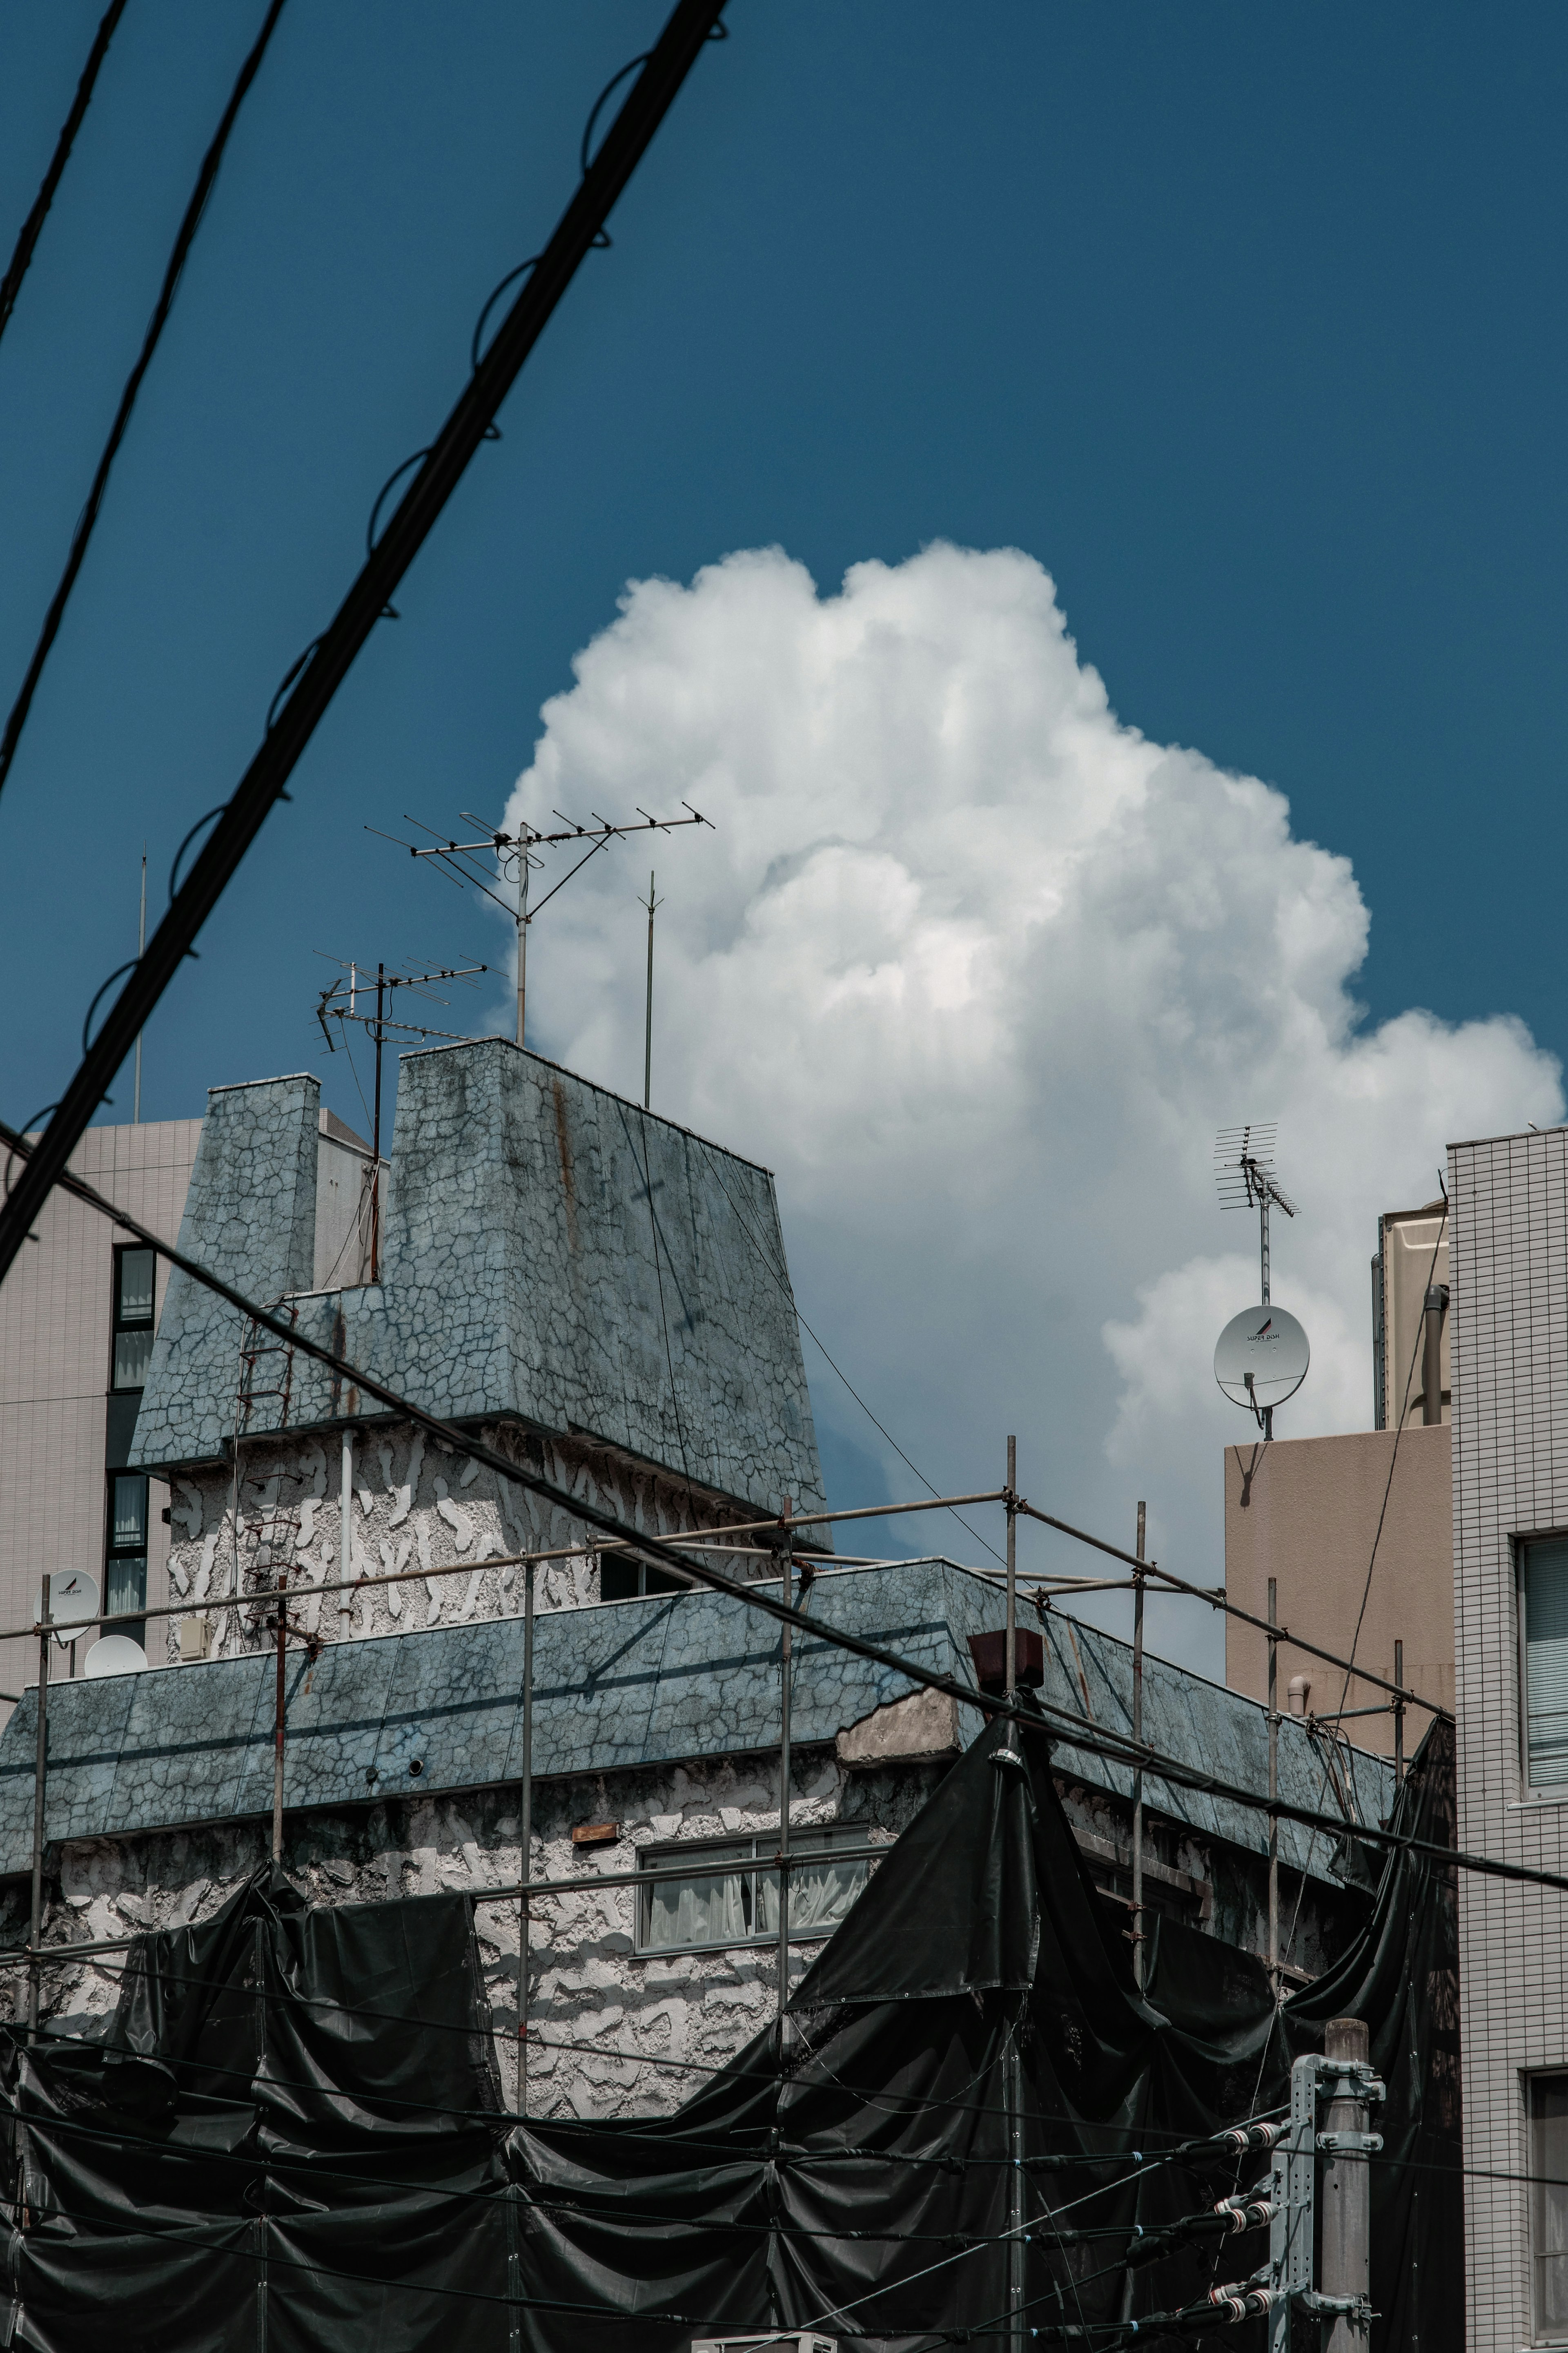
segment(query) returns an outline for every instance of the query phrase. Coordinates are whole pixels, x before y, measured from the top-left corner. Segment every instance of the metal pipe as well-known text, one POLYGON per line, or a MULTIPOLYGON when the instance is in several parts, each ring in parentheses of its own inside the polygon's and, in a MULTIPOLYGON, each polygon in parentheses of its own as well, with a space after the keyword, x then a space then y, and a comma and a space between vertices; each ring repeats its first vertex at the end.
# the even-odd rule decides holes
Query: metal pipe
POLYGON ((34 1956, 29 1964, 28 2007, 28 2040, 37 2041, 40 1988, 40 1965, 36 1956, 41 1938, 43 1910, 43 1870, 47 1751, 47 1701, 51 1618, 49 1584, 45 1577, 40 1622, 31 1901, 29 1944, 34 1956))
POLYGON ((520 1853, 518 2000, 518 2113, 527 2114, 527 2048, 529 2012, 529 1971, 531 1928, 530 1883, 531 1873, 532 1817, 532 1733, 535 1594, 535 1564, 530 1562, 525 1568, 522 1736, 522 1768, 520 1794, 520 1853))
POLYGON ((342 1433, 341 1454, 340 1539, 339 1622, 339 1640, 348 1640, 352 1610, 350 1595, 353 1581, 353 1434, 346 1427, 342 1433))
POLYGON ((380 1280, 380 1206, 382 1071, 384 1035, 383 1014, 385 981, 384 965, 378 963, 376 990, 375 1050, 374 1092, 371 1243, 370 1282, 374 1284, 380 1280))
POLYGON ((1194 1585, 1152 1561, 1141 1565, 1135 1556, 1052 1516, 1019 1497, 1018 1512, 1124 1562, 1175 1589, 1260 1630, 1276 1633, 1279 1642, 1354 1674, 1360 1680, 1451 1722, 1452 1713, 1411 1689, 1402 1689, 1361 1665, 1330 1652, 1282 1626, 1272 1630, 1268 1622, 1227 1599, 1225 1588, 1206 1588, 1194 1585))
MULTIPOLYGON (((1396 1791, 1402 1786, 1405 1775, 1404 1756, 1405 1706, 1403 1701, 1395 1701, 1393 1709, 1394 1723, 1394 1773, 1396 1791)), ((1394 1675, 1396 1683, 1402 1683, 1404 1679, 1403 1640, 1396 1639, 1394 1644, 1394 1675)))
MULTIPOLYGON (((1368 2106, 1364 2098, 1338 2097, 1328 2102, 1325 2137, 1331 2140, 1323 2167, 1321 2189, 1321 2288, 1324 2295, 1358 2300, 1362 2310, 1333 2314, 1322 2323, 1322 2353, 1365 2353, 1370 2288, 1370 2169, 1365 2148, 1353 2146, 1368 2133, 1368 2106), (1331 2137, 1350 2138, 1351 2147, 1334 2149, 1331 2137)), ((1369 2030, 1364 2020, 1333 2019, 1325 2023, 1325 2057, 1331 2065, 1336 2061, 1365 2067, 1369 2055, 1369 2030)))
POLYGON ((648 909, 645 1034, 645 1111, 651 1107, 651 1018, 654 965, 655 874, 651 870, 648 909))
MULTIPOLYGON (((1006 2255, 1008 2291, 1009 2342, 1011 2353, 1023 2353, 1028 2332, 1025 2320, 1026 2289, 1025 2270, 1023 2108, 1021 2070, 1018 2043, 1024 2022, 1020 2014, 1006 2038, 1004 2052, 1004 2092, 1008 2125, 1008 2211, 1006 2255)), ((1019 1996, 1020 2013, 1028 1997, 1019 1996)))
MULTIPOLYGON (((1131 1858, 1132 1904, 1132 1952, 1135 1981, 1141 1989, 1145 1981, 1142 1884, 1143 1817, 1143 1774, 1141 1763, 1135 1769, 1133 1790, 1131 1858)), ((1132 1737, 1141 1746, 1142 1736, 1143 1660, 1145 1580, 1141 1575, 1134 1579, 1132 1667, 1132 1737)), ((1145 1554, 1146 1503, 1141 1500, 1137 1505, 1136 1553, 1141 1560, 1145 1554)))
POLYGON ((272 1833, 272 1856, 274 1862, 280 1865, 282 1857, 286 1708, 285 1662, 288 1626, 286 1596, 287 1569, 279 1569, 276 1611, 277 1651, 274 1741, 275 1745, 272 1833))
POLYGON ((1448 1285, 1436 1282, 1426 1287, 1424 1304, 1423 1366, 1423 1426, 1438 1425, 1442 1420, 1441 1342, 1444 1319, 1450 1300, 1448 1285))
POLYGON ((526 955, 529 917, 528 909, 530 870, 529 841, 525 826, 520 847, 521 865, 518 908, 516 922, 517 946, 516 1041, 521 1049, 525 1043, 526 955))
MULTIPOLYGON (((779 2051, 781 2069, 784 2062, 788 1982, 788 1961, 790 1893, 788 1878, 792 1762, 791 1725, 793 1630, 787 1621, 781 1626, 780 1651, 781 1719, 778 1930, 777 1973, 777 2008, 779 2022, 779 2051)), ((778 1555, 782 1597, 787 1605, 792 1599, 792 1563, 787 1537, 778 1555)), ((789 1498, 784 1499, 784 1517, 788 1519, 789 1498)))
POLYGON ((1006 1440, 1006 1519, 1005 1560, 1006 1591, 1005 1620, 1005 1695, 1011 1701, 1016 1697, 1016 1438, 1011 1434, 1006 1440))
MULTIPOLYGON (((1268 1969, 1276 2001, 1279 1999, 1279 1816, 1270 1810, 1268 1832, 1268 1969)), ((1268 1797, 1271 1810, 1278 1798, 1279 1736, 1279 1718, 1277 1704, 1278 1636, 1271 1633, 1268 1642, 1268 1797)), ((1268 1579, 1268 1625, 1277 1626, 1277 1579, 1268 1579)))
MULTIPOLYGON (((133 1092, 133 1124, 141 1124, 142 1049, 142 1032, 139 1029, 136 1038, 134 1056, 133 1092)), ((145 843, 141 862, 141 885, 138 954, 139 960, 145 953, 146 911, 146 880, 147 861, 145 843)))

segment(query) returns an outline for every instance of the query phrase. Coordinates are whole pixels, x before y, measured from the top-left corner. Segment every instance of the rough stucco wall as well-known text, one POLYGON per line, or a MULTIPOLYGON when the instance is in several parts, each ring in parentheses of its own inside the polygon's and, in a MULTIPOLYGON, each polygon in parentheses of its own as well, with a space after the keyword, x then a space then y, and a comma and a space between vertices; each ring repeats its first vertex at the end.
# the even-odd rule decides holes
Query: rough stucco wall
MULTIPOLYGON (((716 1491, 773 1511, 786 1493, 808 1510, 825 1498, 773 1181, 767 1173, 498 1039, 404 1059, 380 1284, 299 1300, 300 1327, 450 1419, 513 1416, 551 1432, 598 1440, 716 1491)), ((266 1300, 310 1283, 310 1250, 300 1251, 288 1170, 309 1160, 313 1205, 316 1143, 314 1082, 283 1081, 215 1096, 186 1211, 185 1247, 266 1300)), ((218 1458, 234 1428, 240 1319, 181 1278, 160 1328, 136 1442, 147 1466, 185 1466, 218 1458)), ((359 1416, 360 1397, 298 1356, 290 1370, 287 1423, 295 1428, 359 1416)), ((253 1432, 282 1426, 281 1402, 258 1397, 247 1424, 253 1432)))
MULTIPOLYGON (((1365 1593, 1366 1606, 1355 1656, 1375 1672, 1392 1679, 1394 1640, 1404 1641, 1405 1685, 1451 1710, 1454 1704, 1451 1430, 1446 1425, 1407 1428, 1397 1437, 1393 1430, 1227 1447, 1225 1455, 1226 1586, 1231 1600, 1262 1619, 1267 1616, 1268 1577, 1277 1579, 1279 1620, 1324 1648, 1348 1658, 1365 1593)), ((1284 1709, 1291 1676, 1307 1675, 1314 1710, 1377 1706, 1387 1694, 1357 1678, 1342 1704, 1342 1672, 1281 1642, 1279 1667, 1279 1706, 1284 1709)), ((1267 1696, 1267 1637, 1235 1619, 1226 1619, 1226 1683, 1260 1700, 1267 1696)), ((1375 1715, 1356 1719, 1352 1733, 1358 1746, 1393 1755, 1393 1718, 1375 1715)), ((1413 1708, 1405 1722, 1405 1753, 1414 1753, 1429 1719, 1413 1708)))
MULTIPOLYGON (((772 1941, 703 1952, 637 1955, 633 1889, 534 1898, 531 1932, 530 2111, 591 2117, 671 2110, 776 2013, 776 1945, 772 1941)), ((287 1823, 285 1869, 312 1901, 329 1905, 515 1883, 520 1863, 517 1789, 502 1788, 432 1799, 413 1799, 287 1823)), ((628 1871, 641 1846, 777 1830, 780 1792, 776 1760, 729 1760, 536 1785, 532 1868, 538 1877, 628 1871), (571 1844, 573 1825, 605 1819, 621 1824, 619 1841, 588 1851, 571 1844)), ((46 1942, 89 1941, 206 1919, 267 1857, 268 1827, 248 1822, 134 1840, 86 1840, 63 1846, 48 1894, 46 1942)), ((865 1824, 868 1844, 891 1841, 923 1805, 940 1768, 921 1766, 847 1776, 826 1748, 797 1754, 792 1777, 792 1828, 838 1820, 865 1824)), ((519 1903, 511 1896, 476 1905, 476 1928, 507 2101, 516 2105, 519 1903)), ((104 1954, 45 1973, 45 2009, 50 2031, 80 2034, 114 2009, 122 1961, 104 1954)), ((0 1935, 10 1942, 26 1928, 27 1890, 14 1883, 0 1905, 0 1935)), ((16 2016, 26 1985, 0 1981, 0 2017, 16 2016)), ((792 1978, 802 1976, 821 1946, 805 1940, 792 1947, 792 1978)))
MULTIPOLYGON (((504 1485, 491 1472, 407 1425, 382 1423, 352 1433, 351 1564, 342 1565, 342 1433, 258 1441, 243 1446, 239 1486, 238 1591, 272 1591, 281 1568, 300 1593, 296 1617, 304 1632, 331 1641, 490 1619, 521 1609, 523 1572, 505 1556, 573 1546, 571 1557, 542 1564, 535 1573, 537 1609, 581 1608, 600 1599, 598 1553, 583 1546, 583 1524, 521 1486, 504 1485), (348 1577, 374 1576, 424 1571, 421 1581, 326 1597, 310 1588, 348 1577)), ((649 1533, 671 1533, 720 1517, 712 1508, 692 1510, 683 1487, 576 1445, 550 1443, 513 1429, 486 1428, 483 1440, 502 1453, 527 1461, 555 1483, 649 1533)), ((191 1604, 192 1614, 237 1589, 233 1477, 218 1468, 200 1468, 172 1480, 170 1594, 191 1604)), ((260 1603, 255 1612, 212 1612, 212 1657, 268 1646, 260 1603)), ((737 1555, 732 1572, 744 1577, 766 1567, 754 1555, 737 1555)), ((170 1620, 164 1641, 171 1662, 179 1657, 179 1620, 170 1620)))

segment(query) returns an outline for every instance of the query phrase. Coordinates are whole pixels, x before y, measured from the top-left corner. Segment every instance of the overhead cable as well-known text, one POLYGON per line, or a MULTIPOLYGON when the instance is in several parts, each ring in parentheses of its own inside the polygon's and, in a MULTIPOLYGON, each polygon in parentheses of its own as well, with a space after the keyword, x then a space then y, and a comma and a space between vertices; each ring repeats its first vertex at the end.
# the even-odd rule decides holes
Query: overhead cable
POLYGON ((4 278, 0 281, 0 337, 8 323, 40 234, 92 96, 98 75, 127 0, 112 0, 100 23, 79 81, 74 98, 35 202, 23 224, 4 278))
POLYGON ((0 790, 4 787, 37 687, 89 543, 117 453, 126 433, 141 386, 174 301, 185 263, 214 187, 230 134, 263 59, 285 1, 270 0, 261 28, 243 63, 216 132, 206 153, 179 229, 141 352, 125 384, 89 494, 74 530, 65 565, 47 612, 29 665, 0 739, 0 790))
MULTIPOLYGON (((123 1061, 245 857, 367 639, 487 436, 493 418, 717 24, 724 0, 679 0, 560 222, 341 605, 302 666, 277 716, 68 1085, 24 1176, 0 1211, 0 1279, 4 1275, 123 1061)), ((282 0, 274 0, 268 28, 282 0)))

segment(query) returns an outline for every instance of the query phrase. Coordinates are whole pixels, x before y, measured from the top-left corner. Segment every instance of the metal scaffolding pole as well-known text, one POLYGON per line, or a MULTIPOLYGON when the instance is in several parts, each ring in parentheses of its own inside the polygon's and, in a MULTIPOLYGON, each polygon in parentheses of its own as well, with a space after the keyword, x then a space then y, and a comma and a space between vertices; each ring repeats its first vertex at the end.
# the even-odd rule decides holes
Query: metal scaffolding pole
MULTIPOLYGON (((1279 1815, 1273 1809, 1278 1797, 1279 1736, 1279 1719, 1277 1704, 1278 1635, 1271 1630, 1268 1636, 1268 1791, 1270 1809, 1268 1836, 1268 1968, 1277 2000, 1279 1986, 1279 1815)), ((1278 1626, 1277 1579, 1268 1579, 1268 1618, 1270 1630, 1278 1626)))
POLYGON ((1017 1507, 1016 1486, 1016 1436, 1009 1435, 1006 1443, 1006 1483, 1005 1490, 1006 1519, 1005 1558, 1006 1589, 1005 1651, 1005 1696, 1013 1702, 1016 1693, 1016 1549, 1017 1507))
MULTIPOLYGON (((1405 1776, 1404 1754, 1405 1703, 1401 1698, 1393 1704, 1394 1743, 1394 1773, 1396 1792, 1402 1785, 1405 1776)), ((1396 1640, 1394 1645, 1394 1683, 1402 1687, 1404 1680, 1404 1647, 1402 1640, 1396 1640)))
POLYGON ((527 2047, 529 2008, 529 1969, 531 1915, 529 1886, 531 1873, 532 1799, 532 1736, 535 1579, 536 1563, 530 1562, 525 1566, 522 1719, 522 1767, 520 1794, 520 1863, 517 2056, 518 2060, 518 2112, 527 2115, 527 2047))
MULTIPOLYGON (((781 1628, 780 1673, 781 1692, 780 1820, 778 1858, 778 1979, 777 2002, 780 2061, 783 2064, 788 1991, 789 1924, 789 1848, 791 1771, 792 1627, 786 1622, 781 1628)), ((790 1538, 786 1533, 778 1555, 782 1598, 787 1606, 792 1602, 792 1566, 790 1538)), ((784 1518, 790 1517, 791 1500, 784 1498, 784 1518)))
MULTIPOLYGON (((1141 1763, 1134 1774, 1131 1839, 1132 1951, 1135 1980, 1141 1989, 1144 1982, 1142 1875, 1143 1824, 1143 1774, 1141 1763)), ((1132 1660, 1132 1737, 1135 1745, 1142 1742, 1143 1655, 1145 1577, 1135 1575, 1132 1660)), ((1139 1560, 1144 1558, 1146 1535, 1146 1503, 1141 1500, 1137 1505, 1136 1548, 1139 1560)))
POLYGON ((276 1607, 276 1679, 274 1743, 274 1768, 271 1852, 274 1863, 281 1864, 283 1843, 283 1811, 286 1720, 287 1569, 279 1569, 276 1607))
POLYGON ((52 1624, 50 1587, 47 1576, 44 1581, 39 1628, 39 1656, 30 1928, 29 1942, 33 1956, 29 1965, 28 1995, 28 2039, 37 2039, 40 1990, 40 1962, 37 1957, 43 1917, 43 1871, 47 1745, 47 1703, 49 1669, 49 1645, 52 1624))

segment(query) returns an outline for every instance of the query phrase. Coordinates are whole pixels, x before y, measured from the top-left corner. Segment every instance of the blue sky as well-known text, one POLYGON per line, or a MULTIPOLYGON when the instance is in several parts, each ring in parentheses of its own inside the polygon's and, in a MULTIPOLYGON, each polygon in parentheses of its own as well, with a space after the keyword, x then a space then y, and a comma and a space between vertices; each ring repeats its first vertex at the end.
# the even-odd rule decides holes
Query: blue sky
MULTIPOLYGON (((1350 858, 1373 913, 1372 952, 1356 987, 1374 1019, 1418 1005, 1450 1019, 1516 1010, 1551 1050, 1567 1048, 1557 952, 1563 723, 1563 110, 1568 21, 1558 8, 993 5, 733 0, 730 41, 707 53, 504 413, 505 440, 484 452, 355 673, 146 1042, 145 1115, 193 1114, 207 1084, 317 1063, 319 955, 466 960, 505 945, 480 913, 363 828, 501 807, 577 651, 609 622, 628 577, 691 575, 734 549, 780 543, 830 592, 855 562, 904 560, 931 540, 1024 550, 1049 570, 1078 646, 1126 723, 1279 786, 1297 833, 1350 858)), ((648 40, 663 12, 620 0, 568 10, 449 3, 324 8, 291 0, 226 162, 0 810, 0 979, 7 1006, 0 1098, 20 1118, 58 1092, 97 983, 132 951, 142 838, 156 895, 179 838, 243 770, 276 683, 351 578, 376 488, 447 411, 488 289, 547 233, 573 184, 582 118, 607 74, 648 40)), ((181 211, 261 2, 132 0, 0 355, 0 690, 19 678, 181 211)), ((6 239, 33 196, 100 11, 58 0, 0 23, 0 226, 6 239)), ((363 1125, 341 1060, 322 1069, 329 1102, 363 1125)))

